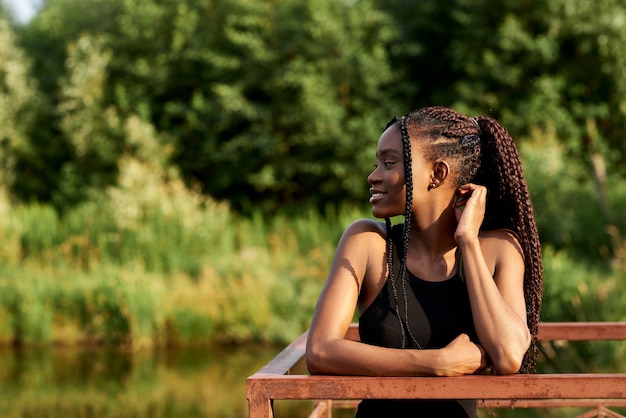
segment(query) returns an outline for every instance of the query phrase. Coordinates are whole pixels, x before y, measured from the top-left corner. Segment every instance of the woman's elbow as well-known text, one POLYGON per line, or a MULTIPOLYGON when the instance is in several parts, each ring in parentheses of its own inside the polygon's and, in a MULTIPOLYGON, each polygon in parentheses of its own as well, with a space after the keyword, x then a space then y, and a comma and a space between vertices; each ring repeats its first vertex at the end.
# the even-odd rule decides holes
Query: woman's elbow
POLYGON ((493 361, 493 366, 498 375, 508 375, 517 373, 520 369, 523 361, 523 357, 515 356, 503 356, 497 360, 493 361))
POLYGON ((325 374, 329 374, 329 371, 327 369, 328 363, 326 354, 324 355, 325 351, 318 346, 313 346, 309 345, 311 346, 307 346, 305 354, 305 359, 308 372, 313 375, 325 374))
POLYGON ((309 352, 310 351, 307 351, 305 356, 307 371, 312 375, 323 374, 321 370, 319 365, 320 363, 317 357, 309 352))
POLYGON ((530 334, 527 340, 520 344, 508 347, 502 347, 498 354, 495 358, 492 358, 494 368, 495 368, 498 374, 503 375, 508 375, 517 373, 521 368, 525 356, 529 346, 530 346, 530 334))

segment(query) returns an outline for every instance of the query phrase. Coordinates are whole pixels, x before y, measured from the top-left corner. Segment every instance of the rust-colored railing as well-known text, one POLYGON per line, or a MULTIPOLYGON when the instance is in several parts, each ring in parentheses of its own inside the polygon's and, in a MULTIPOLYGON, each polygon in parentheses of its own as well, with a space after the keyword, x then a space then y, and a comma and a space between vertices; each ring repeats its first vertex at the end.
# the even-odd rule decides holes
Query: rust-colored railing
MULTIPOLYGON (((623 417, 608 408, 615 407, 626 407, 626 373, 531 374, 502 376, 472 375, 457 377, 369 377, 347 376, 310 376, 305 373, 302 360, 305 352, 307 333, 304 333, 247 380, 247 394, 250 418, 274 418, 273 400, 316 400, 316 405, 310 417, 330 418, 334 407, 345 405, 355 405, 355 400, 366 399, 477 399, 480 407, 587 407, 593 409, 579 416, 583 418, 596 416, 623 417)), ((567 340, 571 341, 626 340, 626 322, 600 322, 562 323, 541 323, 539 333, 539 341, 567 340)), ((352 325, 346 337, 357 340, 358 336, 356 325, 352 325)))

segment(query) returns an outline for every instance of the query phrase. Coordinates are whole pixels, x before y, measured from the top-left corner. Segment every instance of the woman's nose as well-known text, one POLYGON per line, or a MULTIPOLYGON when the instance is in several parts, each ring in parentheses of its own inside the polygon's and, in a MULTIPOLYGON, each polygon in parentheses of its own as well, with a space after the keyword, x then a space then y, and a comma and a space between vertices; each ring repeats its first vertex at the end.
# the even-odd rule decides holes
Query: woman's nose
POLYGON ((367 182, 370 184, 373 184, 377 182, 380 178, 378 174, 378 167, 375 167, 373 171, 369 174, 367 178, 367 182))

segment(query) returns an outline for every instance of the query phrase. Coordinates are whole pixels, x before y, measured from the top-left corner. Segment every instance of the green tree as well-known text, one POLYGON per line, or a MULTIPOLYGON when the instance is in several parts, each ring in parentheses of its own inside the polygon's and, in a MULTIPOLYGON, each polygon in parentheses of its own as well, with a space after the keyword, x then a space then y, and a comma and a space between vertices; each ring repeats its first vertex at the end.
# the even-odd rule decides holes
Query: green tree
POLYGON ((76 43, 81 36, 90 35, 114 34, 117 26, 117 18, 121 9, 121 0, 42 0, 42 6, 38 14, 24 27, 18 28, 19 40, 20 45, 27 51, 33 60, 33 74, 37 79, 42 91, 53 99, 53 105, 58 101, 59 82, 66 72, 65 62, 68 55, 68 48, 71 44, 76 43))
POLYGON ((159 130, 169 132, 176 141, 176 161, 188 178, 199 180, 208 194, 231 201, 236 207, 244 210, 260 204, 269 210, 284 205, 309 203, 321 205, 366 196, 365 177, 377 135, 396 107, 383 88, 394 80, 382 44, 390 35, 390 26, 384 14, 375 11, 368 1, 340 2, 329 0, 284 0, 276 2, 241 1, 127 1, 120 22, 121 36, 113 41, 112 83, 121 109, 139 109, 141 116, 150 117, 159 130))
POLYGON ((123 132, 123 124, 115 106, 105 103, 104 96, 106 85, 106 71, 110 58, 103 48, 102 43, 98 38, 91 36, 82 36, 76 43, 71 45, 67 62, 67 76, 61 80, 61 100, 58 106, 58 111, 61 116, 60 129, 71 145, 71 157, 62 167, 57 199, 65 203, 77 203, 88 198, 90 193, 100 191, 116 182, 118 170, 117 161, 125 145, 125 136, 123 132))
POLYGON ((367 193, 365 178, 377 136, 384 124, 398 109, 384 88, 394 82, 383 46, 392 29, 384 14, 375 10, 369 1, 339 2, 328 0, 283 0, 276 2, 241 0, 164 0, 49 0, 37 18, 24 31, 23 39, 36 56, 35 70, 54 104, 62 100, 58 82, 66 71, 58 66, 67 59, 66 47, 75 43, 81 33, 99 34, 111 56, 107 70, 103 104, 114 105, 122 115, 137 114, 152 124, 175 149, 174 159, 188 182, 199 182, 205 192, 222 199, 228 199, 237 207, 244 210, 260 204, 269 210, 286 205, 338 203, 347 199, 364 198, 367 193))
MULTIPOLYGON (((42 2, 41 10, 28 24, 15 28, 19 44, 31 59, 30 73, 37 82, 37 90, 38 104, 33 119, 26 128, 29 145, 28 152, 23 154, 16 160, 17 182, 14 189, 15 194, 25 201, 54 202, 58 208, 67 208, 86 195, 86 191, 79 188, 90 183, 76 174, 76 166, 81 164, 74 162, 76 155, 72 139, 67 137, 62 126, 64 115, 59 114, 59 103, 68 98, 62 96, 62 83, 68 76, 68 54, 83 35, 103 33, 115 25, 115 6, 117 2, 104 0, 90 0, 85 2, 76 0, 47 0, 42 2), (77 181, 67 181, 74 176, 77 181)), ((90 170, 98 170, 97 165, 90 170)))
POLYGON ((20 156, 29 152, 28 128, 32 125, 38 102, 36 84, 29 74, 29 68, 30 62, 23 52, 16 44, 14 32, 7 20, 0 16, 0 186, 12 189, 19 180, 16 167, 20 156))
POLYGON ((626 172, 626 143, 622 140, 626 132, 626 79, 623 72, 626 67, 626 51, 621 47, 626 41, 626 13, 622 0, 602 0, 592 3, 582 0, 500 2, 496 0, 457 0, 414 2, 407 0, 392 0, 379 3, 395 17, 400 35, 390 46, 395 65, 406 75, 411 75, 415 80, 413 87, 401 90, 404 102, 420 105, 434 102, 453 106, 463 111, 491 115, 501 120, 515 136, 529 136, 537 126, 549 130, 553 124, 561 141, 571 154, 586 162, 594 152, 613 150, 605 155, 626 172))
MULTIPOLYGON (((590 5, 582 0, 542 2, 498 2, 494 0, 390 1, 266 0, 48 0, 38 17, 20 31, 21 43, 34 59, 33 72, 43 92, 34 126, 48 128, 29 130, 31 153, 15 162, 16 171, 47 180, 22 185, 23 195, 48 198, 67 177, 62 177, 75 156, 74 144, 56 109, 64 99, 60 81, 66 79, 67 50, 84 34, 97 35, 110 57, 102 80, 101 109, 115 108, 122 119, 136 114, 155 128, 162 146, 173 148, 173 158, 188 183, 199 182, 205 192, 245 210, 260 204, 268 211, 285 205, 326 204, 366 197, 365 177, 378 133, 389 116, 431 104, 449 105, 469 113, 489 114, 501 120, 517 138, 531 135, 533 128, 554 129, 571 154, 586 162, 592 154, 603 153, 609 162, 625 171, 626 142, 622 141, 626 128, 625 79, 626 55, 620 47, 626 39, 625 15, 619 0, 602 0, 590 5)), ((117 137, 113 151, 120 152, 125 140, 117 137)))

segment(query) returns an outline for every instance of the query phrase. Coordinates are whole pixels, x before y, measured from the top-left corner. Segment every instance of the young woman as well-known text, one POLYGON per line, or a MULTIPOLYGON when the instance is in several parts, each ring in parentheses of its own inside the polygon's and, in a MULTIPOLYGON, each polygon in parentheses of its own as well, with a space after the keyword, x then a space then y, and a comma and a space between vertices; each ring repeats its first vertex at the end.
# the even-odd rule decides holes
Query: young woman
MULTIPOLYGON (((517 150, 508 132, 494 119, 487 117, 470 118, 445 107, 429 107, 392 120, 378 141, 375 170, 368 176, 373 216, 385 219, 385 223, 362 219, 349 226, 341 238, 327 282, 319 298, 310 329, 306 357, 309 373, 381 376, 453 376, 484 372, 507 374, 532 370, 534 364, 542 285, 541 254, 535 221, 517 150), (344 338, 357 307, 359 314, 360 343, 344 338), (392 226, 389 218, 404 214, 404 223, 392 226)), ((475 401, 445 400, 364 400, 359 406, 357 417, 475 417, 475 401)))

